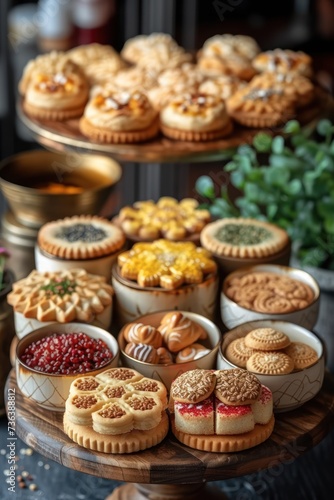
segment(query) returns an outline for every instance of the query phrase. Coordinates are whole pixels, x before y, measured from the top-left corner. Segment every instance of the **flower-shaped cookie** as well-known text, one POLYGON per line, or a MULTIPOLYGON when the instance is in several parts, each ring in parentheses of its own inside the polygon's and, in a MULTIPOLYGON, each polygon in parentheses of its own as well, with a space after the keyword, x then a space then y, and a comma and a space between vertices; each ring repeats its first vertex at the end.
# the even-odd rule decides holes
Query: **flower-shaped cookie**
POLYGON ((174 289, 178 288, 184 284, 194 284, 203 282, 208 275, 216 272, 217 266, 210 253, 205 249, 198 247, 192 242, 172 242, 164 239, 160 239, 150 243, 136 243, 130 251, 121 253, 118 257, 118 262, 120 269, 120 273, 122 277, 135 281, 142 287, 160 287, 168 289, 174 289))

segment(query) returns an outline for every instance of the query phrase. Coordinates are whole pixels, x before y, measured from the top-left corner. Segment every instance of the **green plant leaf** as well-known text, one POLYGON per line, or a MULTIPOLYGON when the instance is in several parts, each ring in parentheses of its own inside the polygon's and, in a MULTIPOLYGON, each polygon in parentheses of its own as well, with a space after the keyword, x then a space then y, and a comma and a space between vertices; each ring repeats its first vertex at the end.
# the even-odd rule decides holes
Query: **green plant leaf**
POLYGON ((298 121, 296 120, 290 120, 285 124, 283 128, 283 132, 287 134, 295 134, 299 132, 300 130, 300 125, 298 121))
POLYGON ((204 196, 210 199, 213 199, 215 195, 215 190, 213 180, 208 176, 201 176, 196 180, 195 187, 196 191, 202 196, 204 196))
POLYGON ((316 129, 319 134, 323 136, 327 136, 327 135, 332 133, 333 129, 333 126, 330 120, 326 119, 323 119, 318 122, 316 129))
POLYGON ((288 184, 284 186, 284 192, 289 195, 294 196, 298 194, 302 191, 302 182, 299 180, 301 179, 292 179, 288 184))
POLYGON ((281 154, 283 153, 285 144, 284 139, 282 136, 276 136, 272 141, 272 146, 271 146, 273 153, 277 154, 281 154))
POLYGON ((275 203, 271 203, 267 205, 266 210, 267 216, 269 220, 274 220, 278 210, 278 205, 275 203))
POLYGON ((254 138, 253 139, 253 144, 255 148, 258 152, 269 152, 271 147, 272 142, 272 138, 270 135, 263 132, 259 132, 261 133, 256 134, 254 138))
POLYGON ((334 234, 334 219, 332 215, 331 217, 327 217, 324 221, 324 228, 328 233, 333 234, 334 234))
POLYGON ((244 182, 244 174, 240 171, 236 170, 231 173, 231 177, 230 177, 232 185, 240 189, 243 188, 244 182))
POLYGON ((266 169, 264 173, 264 181, 268 184, 274 186, 282 186, 287 184, 290 178, 290 174, 289 170, 285 167, 279 167, 271 166, 266 169))
POLYGON ((321 266, 326 260, 328 255, 327 254, 322 248, 316 246, 316 247, 305 248, 301 248, 298 253, 298 257, 303 265, 308 266, 317 267, 321 267, 321 266))

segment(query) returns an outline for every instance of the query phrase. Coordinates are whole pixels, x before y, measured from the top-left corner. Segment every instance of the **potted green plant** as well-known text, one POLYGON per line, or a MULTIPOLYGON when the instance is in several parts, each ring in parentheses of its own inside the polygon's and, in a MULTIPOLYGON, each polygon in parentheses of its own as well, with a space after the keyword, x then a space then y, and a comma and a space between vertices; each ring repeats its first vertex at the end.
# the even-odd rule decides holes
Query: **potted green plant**
POLYGON ((297 120, 288 121, 281 134, 274 137, 268 133, 260 132, 254 138, 252 144, 239 146, 228 163, 224 167, 224 171, 229 173, 229 181, 217 187, 210 176, 202 176, 197 179, 195 188, 202 200, 201 206, 208 208, 214 218, 237 216, 256 218, 270 221, 287 230, 292 240, 292 260, 315 276, 322 288, 334 291, 334 124, 326 119, 319 121, 314 131, 309 128, 302 128, 297 120), (231 186, 235 191, 231 197, 231 186))

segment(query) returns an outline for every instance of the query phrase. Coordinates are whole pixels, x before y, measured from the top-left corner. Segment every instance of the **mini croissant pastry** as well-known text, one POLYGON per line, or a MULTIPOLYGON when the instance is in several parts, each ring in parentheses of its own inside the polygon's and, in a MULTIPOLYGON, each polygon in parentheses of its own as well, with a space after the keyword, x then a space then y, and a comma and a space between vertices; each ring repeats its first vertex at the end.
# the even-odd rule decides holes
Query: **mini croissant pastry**
POLYGON ((125 326, 123 333, 126 342, 131 342, 135 343, 148 344, 152 346, 157 349, 162 346, 163 338, 160 332, 155 328, 149 325, 145 325, 141 323, 130 323, 125 326))
POLYGON ((172 352, 177 352, 197 341, 199 339, 203 339, 207 338, 207 332, 198 324, 185 316, 180 312, 175 311, 166 314, 162 319, 158 329, 163 336, 164 341, 168 348, 172 352))
POLYGON ((154 364, 159 364, 159 356, 157 350, 153 347, 154 346, 131 342, 126 345, 124 350, 126 354, 133 358, 143 362, 154 364))

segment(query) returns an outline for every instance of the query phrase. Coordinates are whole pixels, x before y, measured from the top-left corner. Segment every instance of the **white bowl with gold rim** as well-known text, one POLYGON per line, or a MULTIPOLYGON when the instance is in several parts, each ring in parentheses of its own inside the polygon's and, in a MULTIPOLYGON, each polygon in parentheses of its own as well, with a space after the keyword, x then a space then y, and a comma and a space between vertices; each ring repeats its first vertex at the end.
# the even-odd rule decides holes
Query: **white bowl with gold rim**
POLYGON ((225 326, 230 329, 249 321, 264 320, 266 319, 288 321, 295 323, 308 329, 312 329, 316 323, 318 318, 320 302, 320 289, 315 279, 308 273, 302 270, 293 267, 270 264, 263 264, 241 268, 227 275, 223 281, 220 296, 220 308, 221 318, 225 326), (313 299, 306 307, 292 311, 279 313, 259 312, 242 306, 227 296, 226 291, 228 283, 234 278, 238 278, 249 273, 254 272, 276 273, 281 276, 292 278, 309 286, 313 292, 313 299))
POLYGON ((301 342, 306 344, 315 350, 318 356, 318 361, 312 365, 304 369, 287 374, 279 374, 267 375, 255 373, 261 383, 271 389, 273 393, 274 410, 278 412, 293 410, 299 407, 317 395, 321 389, 323 382, 325 370, 325 352, 324 345, 321 339, 311 331, 299 325, 287 321, 275 320, 259 320, 242 323, 224 334, 222 343, 219 347, 217 359, 217 369, 232 369, 238 367, 226 357, 226 350, 228 345, 234 340, 245 336, 251 331, 258 328, 272 328, 286 334, 292 342, 301 342))

